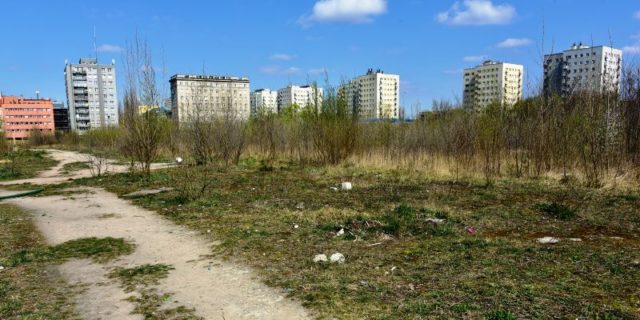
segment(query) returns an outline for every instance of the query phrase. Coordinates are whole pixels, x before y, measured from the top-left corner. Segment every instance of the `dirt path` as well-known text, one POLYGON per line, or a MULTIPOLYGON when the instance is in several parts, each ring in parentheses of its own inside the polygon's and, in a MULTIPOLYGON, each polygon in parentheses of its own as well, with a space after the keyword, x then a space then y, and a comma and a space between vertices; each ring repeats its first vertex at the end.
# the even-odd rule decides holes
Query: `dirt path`
MULTIPOLYGON (((131 315, 135 305, 125 299, 132 293, 125 293, 116 280, 107 278, 106 274, 117 267, 129 268, 146 264, 167 264, 173 267, 167 278, 160 281, 156 288, 162 294, 172 294, 160 308, 171 308, 182 306, 195 309, 196 314, 206 319, 226 320, 237 319, 309 319, 308 313, 299 304, 284 297, 282 293, 267 287, 257 280, 249 269, 221 261, 211 257, 211 243, 207 243, 200 235, 195 232, 176 225, 153 212, 135 206, 111 193, 95 188, 86 188, 71 197, 59 196, 15 199, 7 201, 32 212, 38 229, 42 232, 50 245, 56 245, 71 240, 89 237, 106 237, 123 238, 136 244, 135 252, 104 265, 96 264, 89 260, 72 260, 58 267, 60 273, 70 285, 79 289, 75 298, 78 311, 84 319, 142 319, 141 315, 131 315)), ((50 183, 61 177, 53 172, 62 168, 62 164, 30 181, 50 183)), ((77 157, 66 152, 55 152, 54 158, 72 162, 76 161, 77 157)))
MULTIPOLYGON (((58 161, 58 164, 50 169, 39 173, 37 177, 28 179, 7 181, 0 182, 0 186, 2 185, 23 184, 28 183, 36 185, 42 185, 62 183, 71 179, 76 179, 90 177, 92 176, 90 169, 84 169, 72 172, 66 175, 62 172, 65 165, 70 163, 79 162, 88 162, 88 155, 76 152, 50 149, 47 152, 52 158, 58 161)), ((103 170, 107 172, 115 173, 120 172, 126 172, 130 168, 126 165, 122 165, 111 159, 103 170)), ((167 167, 169 164, 152 164, 152 169, 167 167)))

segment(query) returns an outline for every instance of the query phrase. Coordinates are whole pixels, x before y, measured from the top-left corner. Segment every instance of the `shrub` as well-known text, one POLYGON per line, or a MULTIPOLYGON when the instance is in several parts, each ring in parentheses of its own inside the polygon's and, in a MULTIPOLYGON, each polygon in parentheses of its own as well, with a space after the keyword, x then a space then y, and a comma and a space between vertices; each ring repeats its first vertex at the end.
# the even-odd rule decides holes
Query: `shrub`
POLYGON ((554 202, 552 203, 541 203, 535 206, 536 208, 546 215, 557 219, 564 220, 568 220, 573 218, 576 216, 578 209, 574 208, 561 204, 554 202))

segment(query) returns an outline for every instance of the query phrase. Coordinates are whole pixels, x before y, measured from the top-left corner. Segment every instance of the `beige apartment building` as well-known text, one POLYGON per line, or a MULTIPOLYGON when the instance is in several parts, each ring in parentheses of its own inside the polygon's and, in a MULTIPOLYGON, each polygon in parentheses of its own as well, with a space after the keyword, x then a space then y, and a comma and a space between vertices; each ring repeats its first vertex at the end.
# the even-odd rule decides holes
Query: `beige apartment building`
POLYGON ((220 117, 244 120, 250 118, 250 82, 248 78, 244 77, 214 76, 190 75, 174 75, 170 80, 171 93, 172 115, 174 121, 181 122, 185 122, 196 117, 220 117))
POLYGON ((463 103, 466 108, 477 109, 481 109, 493 103, 498 103, 504 106, 512 106, 517 102, 521 100, 523 96, 523 79, 524 69, 522 65, 493 61, 489 60, 476 67, 464 70, 464 86, 463 103))
POLYGON ((338 88, 338 93, 345 96, 350 110, 357 110, 361 118, 366 120, 383 119, 398 119, 400 112, 400 75, 387 74, 380 70, 369 69, 365 75, 357 77, 338 88))

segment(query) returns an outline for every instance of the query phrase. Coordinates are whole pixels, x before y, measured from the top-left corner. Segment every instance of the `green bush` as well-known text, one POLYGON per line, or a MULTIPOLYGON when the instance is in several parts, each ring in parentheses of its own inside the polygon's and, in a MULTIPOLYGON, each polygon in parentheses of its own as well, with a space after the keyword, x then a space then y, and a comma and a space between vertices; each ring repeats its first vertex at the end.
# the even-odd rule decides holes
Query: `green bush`
POLYGON ((578 209, 574 208, 561 204, 555 202, 551 203, 541 203, 535 206, 536 208, 546 215, 560 220, 568 220, 573 218, 576 216, 578 209))

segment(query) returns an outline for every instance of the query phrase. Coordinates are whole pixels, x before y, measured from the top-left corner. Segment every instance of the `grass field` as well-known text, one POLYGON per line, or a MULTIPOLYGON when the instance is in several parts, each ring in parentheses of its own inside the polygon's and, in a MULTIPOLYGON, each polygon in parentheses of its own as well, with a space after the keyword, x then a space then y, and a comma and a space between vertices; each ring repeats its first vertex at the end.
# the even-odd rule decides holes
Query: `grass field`
MULTIPOLYGON (((608 319, 640 319, 640 198, 636 192, 597 190, 545 180, 523 181, 498 180, 492 187, 477 183, 434 180, 415 172, 366 170, 350 167, 300 167, 285 164, 274 168, 262 165, 256 161, 244 161, 238 168, 214 169, 207 181, 211 184, 200 197, 188 197, 185 191, 202 189, 194 177, 203 175, 203 168, 181 168, 153 173, 149 180, 126 174, 77 181, 72 184, 102 186, 119 194, 150 187, 175 187, 176 191, 135 199, 136 203, 156 211, 175 222, 198 230, 213 240, 220 240, 214 251, 220 256, 253 266, 268 285, 280 288, 301 301, 322 319, 428 319, 432 318, 539 319, 561 318, 608 319), (330 255, 337 251, 347 256, 344 264, 313 263, 315 254, 330 255), (347 192, 331 190, 342 181, 354 182, 354 190, 347 192), (558 244, 539 244, 538 238, 558 237, 558 244), (428 222, 432 218, 445 220, 440 224, 428 222)), ((46 194, 60 190, 51 188, 46 194)))
POLYGON ((11 154, 0 154, 0 181, 31 178, 35 176, 40 172, 55 166, 57 162, 48 156, 45 151, 39 150, 21 150, 11 154), (11 162, 15 159, 14 163, 11 162))

